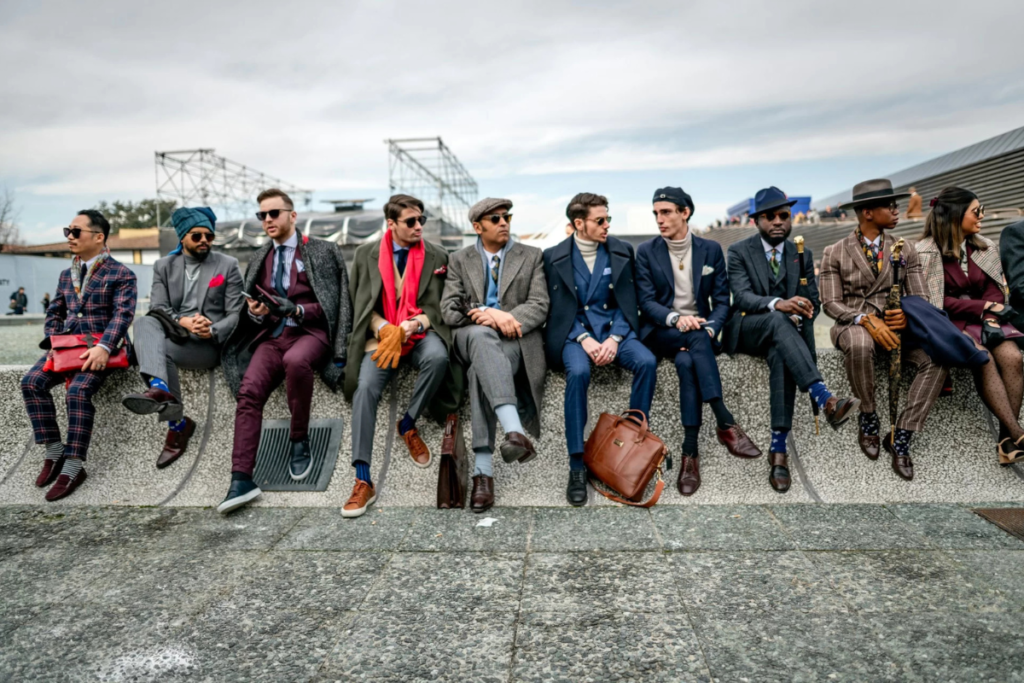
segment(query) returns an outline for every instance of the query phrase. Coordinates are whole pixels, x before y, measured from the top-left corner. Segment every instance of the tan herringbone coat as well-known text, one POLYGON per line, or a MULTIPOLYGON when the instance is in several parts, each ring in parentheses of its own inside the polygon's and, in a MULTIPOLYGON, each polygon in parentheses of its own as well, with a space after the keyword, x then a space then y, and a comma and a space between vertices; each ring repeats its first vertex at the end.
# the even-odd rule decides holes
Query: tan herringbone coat
MULTIPOLYGON (((927 284, 929 302, 934 306, 940 309, 944 308, 944 272, 941 252, 933 237, 927 237, 916 243, 916 249, 919 255, 927 284)), ((975 264, 997 283, 1004 292, 1004 303, 1007 303, 1007 289, 1005 285, 999 250, 993 242, 977 234, 977 239, 987 245, 988 249, 975 249, 971 257, 975 264)))

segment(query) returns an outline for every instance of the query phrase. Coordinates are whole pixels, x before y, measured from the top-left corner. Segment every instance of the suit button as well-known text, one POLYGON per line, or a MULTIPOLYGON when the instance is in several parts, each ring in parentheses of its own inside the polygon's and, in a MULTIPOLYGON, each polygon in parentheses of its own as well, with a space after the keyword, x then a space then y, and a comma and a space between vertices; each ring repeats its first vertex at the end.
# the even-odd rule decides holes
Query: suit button
POLYGON ((82 313, 78 313, 77 316, 78 318, 82 318, 83 316, 83 314, 82 313))
POLYGON ((589 311, 589 306, 587 305, 585 305, 584 308, 585 311, 589 311))
POLYGON ((609 289, 614 289, 614 285, 613 284, 609 284, 609 289))
POLYGON ((607 309, 607 304, 604 304, 603 307, 605 309, 607 309))

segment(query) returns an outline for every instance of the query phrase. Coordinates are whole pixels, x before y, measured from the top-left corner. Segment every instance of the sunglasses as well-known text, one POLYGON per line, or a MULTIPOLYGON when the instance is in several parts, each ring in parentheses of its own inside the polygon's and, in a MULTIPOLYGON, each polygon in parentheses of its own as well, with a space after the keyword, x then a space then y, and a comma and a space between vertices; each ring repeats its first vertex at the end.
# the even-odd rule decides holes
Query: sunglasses
POLYGON ((601 217, 594 219, 586 219, 589 220, 593 220, 597 226, 601 227, 605 225, 606 223, 610 225, 612 218, 611 216, 606 217, 601 217))
POLYGON ((985 216, 985 208, 983 204, 971 211, 979 220, 985 216))
POLYGON ((422 226, 426 223, 428 217, 422 215, 415 217, 411 217, 401 221, 394 221, 397 223, 403 223, 406 227, 411 229, 415 226, 417 222, 422 226))
POLYGON ((190 233, 189 236, 192 242, 197 244, 203 241, 207 241, 211 243, 211 245, 215 238, 215 236, 213 233, 204 232, 202 233, 190 233))
POLYGON ((65 238, 72 237, 78 240, 83 232, 95 234, 98 234, 102 231, 88 230, 83 230, 82 228, 74 227, 75 228, 68 227, 64 227, 63 232, 65 238))
POLYGON ((261 222, 265 220, 268 216, 272 219, 277 219, 281 213, 289 212, 293 211, 289 209, 274 209, 267 211, 260 211, 256 212, 256 216, 261 222))
POLYGON ((777 217, 783 221, 789 220, 792 214, 787 210, 782 211, 771 211, 763 213, 764 218, 770 222, 774 221, 777 217))
POLYGON ((494 214, 489 216, 488 218, 493 225, 498 225, 503 218, 507 223, 510 223, 512 219, 513 213, 504 213, 502 214, 494 214))

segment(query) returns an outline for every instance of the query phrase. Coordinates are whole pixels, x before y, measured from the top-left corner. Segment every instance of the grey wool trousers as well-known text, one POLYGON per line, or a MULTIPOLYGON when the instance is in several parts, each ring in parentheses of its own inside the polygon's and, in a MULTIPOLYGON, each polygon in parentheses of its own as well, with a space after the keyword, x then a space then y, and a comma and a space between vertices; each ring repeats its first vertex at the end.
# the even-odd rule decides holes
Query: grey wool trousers
POLYGON ((518 339, 506 339, 490 327, 479 325, 470 325, 454 330, 454 345, 458 360, 468 368, 467 377, 471 409, 472 439, 472 449, 488 448, 493 451, 495 445, 496 423, 495 406, 510 404, 517 407, 517 398, 514 378, 522 363, 522 355, 518 339))
MULTIPOLYGON (((182 398, 178 368, 205 370, 217 367, 220 361, 220 349, 213 340, 203 340, 193 337, 181 345, 171 342, 165 337, 162 325, 157 319, 147 316, 135 318, 134 325, 134 346, 141 374, 162 379, 166 382, 171 392, 180 402, 182 398)), ((160 421, 178 421, 184 417, 184 406, 180 403, 176 406, 169 406, 157 415, 160 421)))

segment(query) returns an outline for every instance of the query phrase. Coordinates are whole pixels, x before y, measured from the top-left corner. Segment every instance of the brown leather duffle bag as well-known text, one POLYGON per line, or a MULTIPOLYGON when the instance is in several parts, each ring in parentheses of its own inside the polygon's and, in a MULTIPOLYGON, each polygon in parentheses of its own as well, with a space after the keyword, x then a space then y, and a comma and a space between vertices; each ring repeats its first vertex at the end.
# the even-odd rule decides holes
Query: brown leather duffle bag
POLYGON ((668 450, 663 441, 649 431, 647 418, 641 410, 628 410, 621 415, 602 413, 585 445, 584 462, 592 478, 591 483, 597 491, 611 500, 628 505, 643 507, 650 507, 656 504, 664 488, 662 469, 668 450), (658 479, 653 495, 647 502, 639 502, 650 481, 656 474, 658 479), (619 495, 608 493, 594 482, 594 477, 619 495))

